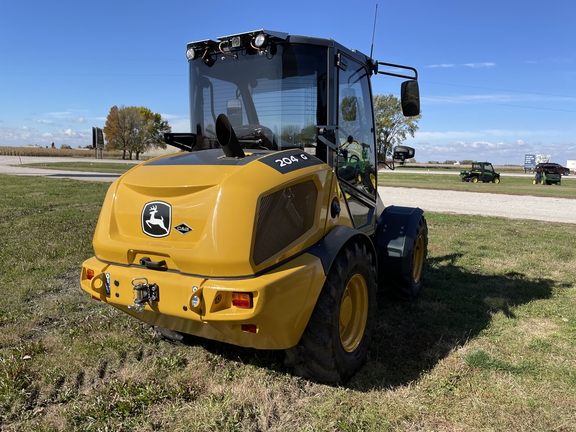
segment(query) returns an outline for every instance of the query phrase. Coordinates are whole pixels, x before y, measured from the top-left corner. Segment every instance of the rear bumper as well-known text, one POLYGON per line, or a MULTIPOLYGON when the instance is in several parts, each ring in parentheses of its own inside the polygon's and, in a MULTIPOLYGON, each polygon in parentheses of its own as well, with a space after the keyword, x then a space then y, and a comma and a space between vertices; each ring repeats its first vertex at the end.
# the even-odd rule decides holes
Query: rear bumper
POLYGON ((242 346, 260 349, 287 349, 297 344, 308 322, 325 281, 325 275, 320 259, 310 254, 303 254, 281 267, 258 277, 231 279, 211 279, 134 267, 105 263, 93 257, 83 263, 80 287, 94 298, 111 305, 150 325, 162 327, 189 334, 242 346), (133 284, 143 280, 158 286, 158 301, 147 302, 141 311, 134 307, 135 292, 133 284), (251 293, 253 301, 251 308, 240 308, 231 304, 233 292, 251 293), (243 325, 249 325, 255 332, 243 331, 243 325), (92 279, 88 278, 89 269, 94 272, 92 279))

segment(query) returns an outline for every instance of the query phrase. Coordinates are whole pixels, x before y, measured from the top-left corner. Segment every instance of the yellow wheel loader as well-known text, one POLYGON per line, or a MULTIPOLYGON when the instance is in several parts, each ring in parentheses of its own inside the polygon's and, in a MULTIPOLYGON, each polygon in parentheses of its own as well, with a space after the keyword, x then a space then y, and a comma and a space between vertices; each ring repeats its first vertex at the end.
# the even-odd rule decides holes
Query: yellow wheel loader
MULTIPOLYGON (((421 112, 416 69, 377 61, 357 51, 348 49, 330 39, 321 39, 260 30, 187 44, 192 133, 166 133, 165 141, 176 148, 175 153, 146 161, 121 176, 110 187, 102 207, 93 240, 95 256, 82 263, 81 287, 95 299, 107 303, 169 335, 188 334, 255 349, 286 350, 286 363, 295 374, 323 383, 344 383, 363 365, 371 342, 375 318, 377 289, 394 290, 404 298, 416 298, 422 285, 427 253, 428 233, 422 209, 384 205, 377 191, 376 129, 372 101, 371 78, 378 73, 406 79, 400 87, 404 116, 414 116, 421 112), (351 160, 350 148, 360 149, 351 160)), ((393 157, 401 161, 414 155, 413 148, 398 146, 393 157)))

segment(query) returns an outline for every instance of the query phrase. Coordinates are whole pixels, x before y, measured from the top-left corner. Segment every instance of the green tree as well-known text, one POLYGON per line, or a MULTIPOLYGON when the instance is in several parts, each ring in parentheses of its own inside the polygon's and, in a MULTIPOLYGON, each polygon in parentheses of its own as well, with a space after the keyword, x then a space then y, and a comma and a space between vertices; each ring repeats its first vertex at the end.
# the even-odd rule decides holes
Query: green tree
POLYGON ((401 101, 391 94, 387 95, 374 95, 374 105, 376 124, 376 131, 378 146, 378 161, 385 161, 387 156, 391 154, 393 147, 400 144, 406 139, 407 135, 414 137, 414 133, 419 129, 417 122, 421 119, 421 114, 414 117, 405 117, 402 113, 401 101))
POLYGON ((154 113, 149 109, 145 107, 123 106, 119 108, 114 105, 110 110, 103 131, 107 140, 106 149, 115 150, 122 150, 124 160, 127 154, 131 160, 134 153, 137 159, 139 159, 139 155, 153 148, 161 148, 165 149, 166 145, 163 138, 163 134, 172 130, 167 121, 163 120, 160 114, 154 113))

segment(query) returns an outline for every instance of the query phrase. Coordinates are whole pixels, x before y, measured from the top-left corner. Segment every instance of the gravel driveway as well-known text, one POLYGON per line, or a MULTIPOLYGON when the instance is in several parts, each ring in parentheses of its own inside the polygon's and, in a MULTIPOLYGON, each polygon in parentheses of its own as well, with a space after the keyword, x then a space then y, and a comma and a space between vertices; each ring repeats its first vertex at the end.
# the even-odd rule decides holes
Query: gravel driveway
POLYGON ((378 187, 379 193, 385 205, 393 205, 419 207, 426 211, 500 217, 516 219, 526 219, 576 224, 576 199, 527 196, 443 190, 435 190, 395 187, 378 187))
MULTIPOLYGON (((576 224, 576 199, 541 197, 454 191, 393 187, 382 187, 377 188, 385 205, 391 205, 419 207, 426 211, 485 216, 502 217, 516 219, 525 219, 576 224)), ((72 162, 77 159, 65 158, 51 158, 4 156, 0 156, 0 174, 6 174, 36 176, 44 176, 56 178, 70 178, 82 180, 111 182, 119 176, 114 174, 82 173, 70 171, 58 171, 45 169, 27 168, 18 165, 29 163, 56 162, 61 161, 72 162)), ((90 162, 115 162, 111 160, 101 160, 91 159, 90 162)), ((87 158, 79 161, 87 162, 87 158)))

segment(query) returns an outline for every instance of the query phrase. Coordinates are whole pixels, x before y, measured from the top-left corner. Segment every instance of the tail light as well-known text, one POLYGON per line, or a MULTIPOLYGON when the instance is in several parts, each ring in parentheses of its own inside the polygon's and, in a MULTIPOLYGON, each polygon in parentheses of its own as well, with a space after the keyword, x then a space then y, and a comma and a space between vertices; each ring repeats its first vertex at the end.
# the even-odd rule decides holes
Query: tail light
POLYGON ((253 303, 252 293, 247 293, 233 292, 232 295, 232 305, 239 308, 245 308, 247 309, 252 307, 253 303))

